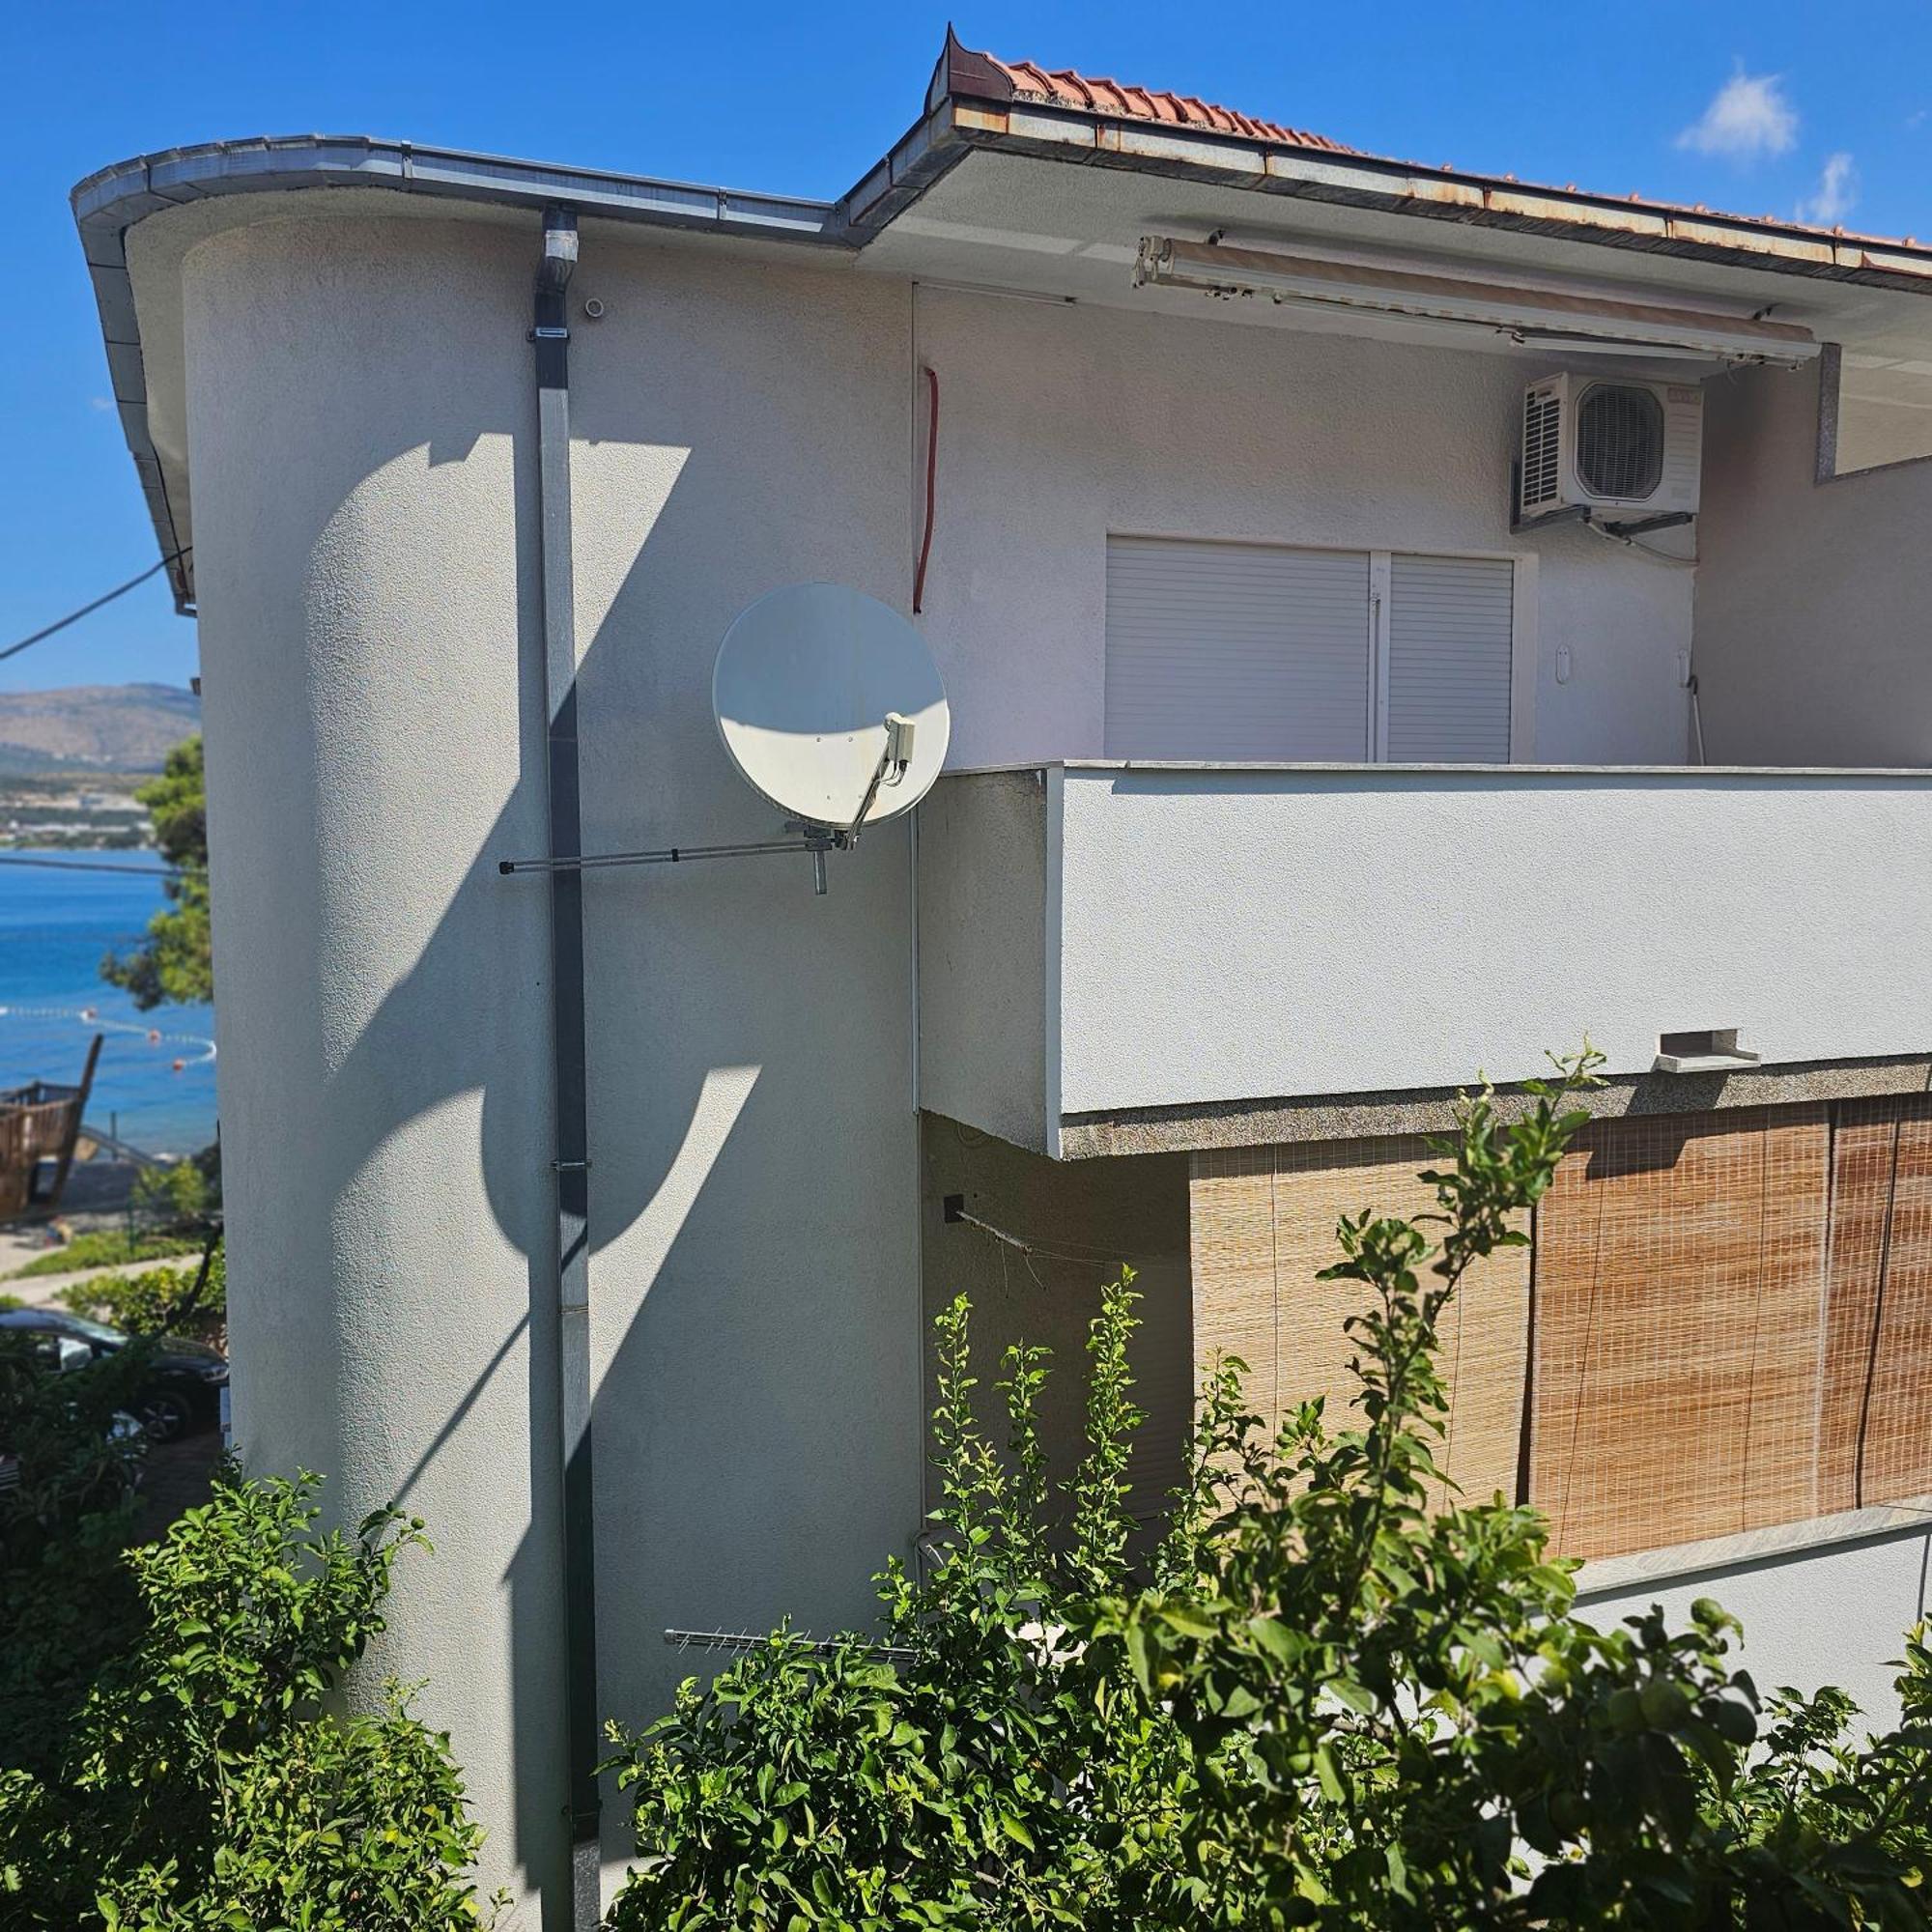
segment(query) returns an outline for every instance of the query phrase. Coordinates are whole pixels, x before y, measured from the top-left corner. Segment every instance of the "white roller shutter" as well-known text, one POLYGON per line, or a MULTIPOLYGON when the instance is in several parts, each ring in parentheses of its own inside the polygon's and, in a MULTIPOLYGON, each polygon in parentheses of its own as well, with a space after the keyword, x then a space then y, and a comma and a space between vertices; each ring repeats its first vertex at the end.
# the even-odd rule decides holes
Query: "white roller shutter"
POLYGON ((1112 537, 1107 550, 1105 719, 1106 756, 1126 758, 1235 761, 1360 761, 1370 757, 1371 639, 1368 553, 1112 537))
POLYGON ((1396 555, 1391 560, 1388 624, 1385 757, 1394 762, 1509 762, 1511 753, 1512 641, 1514 569, 1509 560, 1396 555))

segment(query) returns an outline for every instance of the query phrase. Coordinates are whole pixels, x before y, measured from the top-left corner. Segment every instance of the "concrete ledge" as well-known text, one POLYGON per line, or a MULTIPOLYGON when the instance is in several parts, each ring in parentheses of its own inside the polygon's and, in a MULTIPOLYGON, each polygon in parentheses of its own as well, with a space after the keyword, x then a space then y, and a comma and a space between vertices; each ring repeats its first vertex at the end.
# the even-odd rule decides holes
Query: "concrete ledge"
MULTIPOLYGON (((1442 1132, 1452 1126, 1458 1089, 1432 1088, 1321 1096, 1297 1096, 1065 1117, 1062 1122, 1061 1157, 1075 1158, 1442 1132)), ((1932 1052, 1883 1058, 1796 1064, 1690 1074, 1643 1074, 1612 1077, 1577 1096, 1576 1106, 1597 1118, 1709 1112, 1737 1108, 1932 1092, 1932 1052)), ((1497 1088, 1497 1107, 1505 1119, 1524 1112, 1529 1100, 1519 1085, 1497 1088)))
POLYGON ((1679 1583, 1702 1574, 1715 1575, 1785 1557, 1858 1543, 1911 1534, 1932 1534, 1932 1494, 1726 1536, 1585 1563, 1577 1576, 1579 1604, 1603 1597, 1627 1595, 1634 1588, 1651 1583, 1679 1583))

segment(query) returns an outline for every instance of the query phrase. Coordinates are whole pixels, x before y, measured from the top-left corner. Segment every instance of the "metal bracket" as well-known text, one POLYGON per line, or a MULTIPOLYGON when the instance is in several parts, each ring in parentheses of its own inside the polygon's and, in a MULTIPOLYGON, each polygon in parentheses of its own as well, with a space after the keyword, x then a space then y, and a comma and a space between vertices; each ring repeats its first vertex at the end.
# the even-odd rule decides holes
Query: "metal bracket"
POLYGON ((850 834, 841 829, 788 820, 785 830, 801 835, 795 838, 694 846, 680 846, 556 858, 506 859, 497 862, 499 875, 548 874, 641 866, 688 864, 702 860, 805 853, 812 859, 815 895, 824 895, 828 889, 824 855, 834 849, 848 849, 854 841, 850 834))
POLYGON ((1694 512, 1681 511, 1634 520, 1614 522, 1603 521, 1601 527, 1618 537, 1629 538, 1654 531, 1688 525, 1695 521, 1694 512))
POLYGON ((1599 518, 1590 505, 1573 504, 1526 519, 1520 514, 1521 469, 1520 462, 1511 462, 1511 518, 1509 528, 1511 535, 1522 535, 1572 523, 1594 526, 1617 537, 1627 539, 1652 531, 1682 526, 1696 521, 1694 512, 1682 511, 1645 518, 1614 522, 1599 518))
POLYGON ((919 1661, 920 1652, 906 1647, 860 1643, 848 1638, 823 1639, 797 1633, 762 1633, 672 1628, 664 1630, 664 1643, 678 1650, 710 1650, 742 1653, 762 1650, 779 1643, 796 1652, 824 1655, 851 1651, 880 1662, 912 1663, 919 1661))
POLYGON ((1510 534, 1515 535, 1534 533, 1550 527, 1571 524, 1587 525, 1593 521, 1592 513, 1587 505, 1571 505, 1527 519, 1514 518, 1509 526, 1510 534))
POLYGON ((855 843, 882 785, 893 786, 902 781, 910 762, 915 735, 914 722, 900 714, 889 712, 885 720, 887 740, 854 817, 844 829, 846 839, 855 843))

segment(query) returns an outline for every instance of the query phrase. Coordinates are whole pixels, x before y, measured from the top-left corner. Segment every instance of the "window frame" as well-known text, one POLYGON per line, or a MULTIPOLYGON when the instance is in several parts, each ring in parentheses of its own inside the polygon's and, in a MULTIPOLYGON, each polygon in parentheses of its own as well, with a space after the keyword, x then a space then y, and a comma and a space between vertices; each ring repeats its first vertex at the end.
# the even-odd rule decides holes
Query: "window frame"
MULTIPOLYGON (((1508 765, 1532 763, 1537 675, 1536 597, 1538 556, 1533 553, 1404 545, 1370 550, 1371 648, 1371 766, 1391 765, 1387 753, 1392 615, 1390 592, 1395 556, 1484 562, 1505 562, 1512 566, 1508 765)), ((1479 770, 1492 768, 1479 763, 1456 763, 1422 768, 1479 770)))
MULTIPOLYGON (((1539 660, 1537 622, 1540 557, 1536 552, 1379 540, 1365 542, 1310 541, 1288 536, 1252 537, 1137 527, 1107 528, 1105 540, 1208 544, 1367 554, 1369 559, 1368 757, 1357 769, 1403 768, 1387 758, 1390 649, 1390 589, 1395 556, 1508 563, 1512 570, 1508 765, 1533 763, 1539 660)), ((1497 767, 1461 763, 1418 768, 1477 771, 1497 767)))

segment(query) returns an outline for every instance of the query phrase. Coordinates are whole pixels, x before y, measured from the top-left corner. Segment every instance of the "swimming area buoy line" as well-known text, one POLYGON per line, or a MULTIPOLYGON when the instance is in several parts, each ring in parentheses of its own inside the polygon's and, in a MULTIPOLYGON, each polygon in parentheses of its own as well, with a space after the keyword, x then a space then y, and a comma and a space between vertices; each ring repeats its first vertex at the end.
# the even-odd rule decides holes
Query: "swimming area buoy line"
POLYGON ((215 1061, 217 1044, 211 1038, 186 1033, 170 1031, 105 1017, 93 1006, 75 1009, 0 1004, 0 1018, 68 1021, 104 1033, 136 1037, 156 1049, 170 1046, 190 1051, 178 1052, 172 1063, 175 1072, 215 1061))

